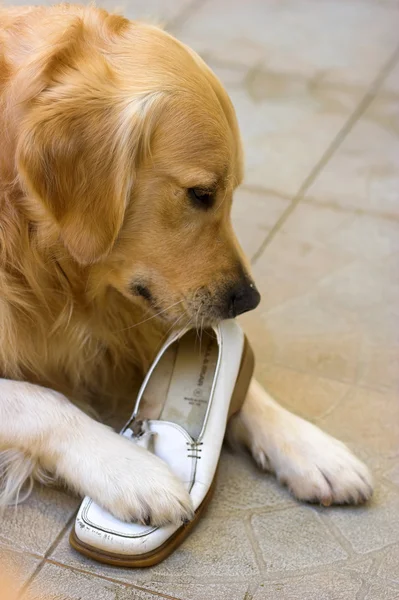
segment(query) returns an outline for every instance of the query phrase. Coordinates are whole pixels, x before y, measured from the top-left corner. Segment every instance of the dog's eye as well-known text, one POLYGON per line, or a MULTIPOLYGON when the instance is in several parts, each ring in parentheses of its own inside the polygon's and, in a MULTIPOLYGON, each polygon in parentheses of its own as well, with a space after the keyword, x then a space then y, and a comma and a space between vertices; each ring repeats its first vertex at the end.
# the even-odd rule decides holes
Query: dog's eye
POLYGON ((211 208, 214 202, 214 195, 211 191, 199 188, 188 188, 188 194, 190 199, 194 205, 198 207, 203 209, 207 209, 211 208))

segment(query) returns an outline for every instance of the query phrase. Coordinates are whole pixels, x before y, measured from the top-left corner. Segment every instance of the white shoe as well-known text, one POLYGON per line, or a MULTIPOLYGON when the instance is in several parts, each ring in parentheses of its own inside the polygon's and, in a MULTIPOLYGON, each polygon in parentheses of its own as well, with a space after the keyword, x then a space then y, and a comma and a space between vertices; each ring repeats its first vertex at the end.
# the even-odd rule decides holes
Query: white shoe
POLYGON ((241 408, 252 376, 254 365, 253 353, 241 329, 235 321, 227 320, 204 332, 200 342, 194 330, 186 330, 172 336, 160 351, 144 380, 131 418, 120 433, 134 442, 145 446, 168 464, 170 468, 180 479, 190 494, 195 512, 193 520, 186 524, 172 524, 161 527, 156 527, 120 521, 104 510, 87 497, 82 501, 70 539, 71 545, 82 554, 108 564, 136 567, 152 566, 165 558, 179 545, 192 529, 211 498, 225 430, 228 418, 241 408), (139 421, 137 417, 142 397, 150 398, 152 403, 162 407, 158 420, 139 421))

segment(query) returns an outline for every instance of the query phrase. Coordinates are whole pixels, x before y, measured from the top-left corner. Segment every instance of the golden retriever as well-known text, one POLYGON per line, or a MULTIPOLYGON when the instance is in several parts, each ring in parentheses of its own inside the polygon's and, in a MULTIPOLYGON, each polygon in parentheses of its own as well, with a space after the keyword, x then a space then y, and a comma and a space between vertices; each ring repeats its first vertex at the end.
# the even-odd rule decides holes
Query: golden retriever
MULTIPOLYGON (((168 330, 174 327, 208 325, 255 308, 260 298, 232 229, 230 215, 233 193, 243 177, 242 153, 235 111, 219 80, 193 51, 157 27, 124 19, 93 7, 63 5, 52 7, 0 8, 0 408, 1 504, 16 501, 25 482, 57 478, 81 495, 87 494, 119 518, 157 524, 190 518, 193 510, 187 492, 162 461, 82 412, 77 405, 117 399, 133 403, 135 386, 168 330)), ((369 498, 373 490, 368 470, 345 446, 276 404, 254 380, 242 409, 229 425, 230 438, 248 448, 262 469, 273 471, 299 499, 329 503, 360 502, 369 498)))

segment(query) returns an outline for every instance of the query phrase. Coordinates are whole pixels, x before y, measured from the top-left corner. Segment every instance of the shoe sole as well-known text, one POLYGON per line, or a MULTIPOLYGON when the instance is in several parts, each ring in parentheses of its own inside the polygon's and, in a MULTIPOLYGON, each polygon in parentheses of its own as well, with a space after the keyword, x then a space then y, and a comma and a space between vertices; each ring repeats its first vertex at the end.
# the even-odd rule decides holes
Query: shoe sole
MULTIPOLYGON (((69 538, 70 545, 78 552, 87 557, 102 563, 114 566, 137 568, 150 567, 159 563, 169 556, 184 540, 194 528, 202 515, 205 511, 213 495, 216 484, 216 474, 212 483, 203 501, 196 511, 192 520, 188 523, 183 525, 163 544, 154 550, 144 554, 132 556, 119 554, 113 554, 107 553, 92 547, 79 540, 73 528, 69 538)), ((245 338, 242 358, 236 383, 230 404, 228 419, 229 419, 240 410, 245 399, 246 395, 254 370, 254 355, 251 347, 246 337, 245 338)))

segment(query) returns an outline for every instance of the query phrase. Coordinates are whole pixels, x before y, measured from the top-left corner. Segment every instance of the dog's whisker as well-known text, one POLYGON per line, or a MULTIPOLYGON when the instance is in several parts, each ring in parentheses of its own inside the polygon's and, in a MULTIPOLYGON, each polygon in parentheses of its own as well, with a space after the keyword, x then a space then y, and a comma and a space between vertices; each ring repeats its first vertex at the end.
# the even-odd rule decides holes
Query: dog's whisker
POLYGON ((198 338, 198 326, 199 312, 201 307, 199 306, 196 311, 195 320, 195 328, 197 336, 198 338))
POLYGON ((202 306, 202 302, 201 302, 198 307, 196 311, 195 319, 195 323, 196 337, 198 339, 200 348, 200 354, 201 352, 201 336, 199 328, 199 321, 200 313, 202 306))
MULTIPOLYGON (((171 332, 182 319, 183 317, 187 316, 185 312, 183 314, 176 318, 174 322, 172 324, 163 335, 159 344, 157 351, 157 353, 165 341, 170 332, 171 332)), ((187 323, 186 326, 187 328, 187 323)))
POLYGON ((135 328, 136 327, 153 319, 168 311, 173 307, 178 305, 179 304, 183 303, 183 300, 177 301, 179 302, 174 303, 166 308, 151 316, 141 321, 140 322, 120 330, 118 331, 124 331, 135 328))
POLYGON ((166 333, 166 335, 170 333, 170 331, 172 331, 183 318, 185 316, 186 316, 184 312, 183 314, 178 317, 169 328, 166 333))

